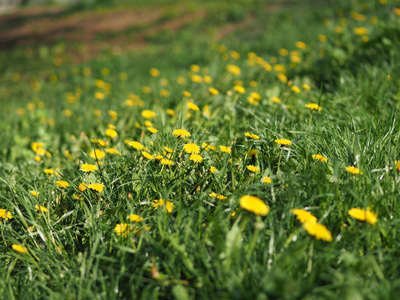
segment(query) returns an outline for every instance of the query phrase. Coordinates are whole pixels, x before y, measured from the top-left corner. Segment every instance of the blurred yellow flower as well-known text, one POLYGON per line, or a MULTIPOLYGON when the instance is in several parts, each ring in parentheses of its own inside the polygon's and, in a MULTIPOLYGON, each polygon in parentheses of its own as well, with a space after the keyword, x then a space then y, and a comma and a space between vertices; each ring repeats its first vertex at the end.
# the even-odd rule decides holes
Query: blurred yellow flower
POLYGON ((135 222, 139 222, 143 221, 143 217, 140 216, 136 214, 130 214, 129 216, 128 214, 128 219, 129 217, 130 221, 135 222))
POLYGON ((84 172, 88 172, 86 173, 92 172, 98 170, 98 167, 97 166, 92 164, 85 163, 81 165, 80 170, 84 172))
POLYGON ((262 183, 265 183, 270 184, 271 182, 271 178, 266 176, 267 177, 263 177, 261 180, 262 183))
POLYGON ((221 151, 229 154, 230 152, 231 154, 231 149, 229 147, 225 146, 219 146, 219 147, 221 151))
POLYGON ((91 157, 94 159, 98 159, 100 160, 105 157, 106 153, 98 149, 93 150, 90 154, 90 158, 91 157))
POLYGON ((280 144, 282 146, 288 146, 292 145, 292 142, 290 140, 286 139, 277 139, 273 142, 280 144))
POLYGON ((201 163, 203 160, 202 156, 198 154, 191 154, 189 158, 189 160, 190 160, 196 163, 201 163))
POLYGON ((355 175, 360 174, 360 175, 364 173, 362 172, 356 167, 352 166, 348 166, 347 168, 346 166, 346 171, 347 171, 352 174, 355 175))
POLYGON ((188 130, 182 129, 177 129, 173 131, 172 134, 178 137, 183 138, 189 137, 191 136, 190 132, 186 131, 188 130))
POLYGON ((262 216, 266 216, 269 212, 270 210, 269 206, 265 204, 262 200, 257 197, 248 195, 246 195, 241 197, 239 201, 240 205, 240 207, 244 209, 254 213, 254 214, 262 216))
POLYGON ((316 222, 317 220, 318 219, 309 212, 303 209, 292 209, 291 211, 295 216, 296 214, 297 219, 302 223, 311 222, 316 222))
POLYGON ((315 237, 320 240, 322 240, 328 242, 332 242, 332 236, 330 231, 322 224, 318 223, 314 221, 315 222, 305 222, 303 225, 304 229, 308 232, 307 233, 315 237))
POLYGON ((250 171, 254 173, 260 172, 260 168, 253 165, 249 165, 245 167, 250 171))
POLYGON ((305 107, 310 109, 312 110, 321 111, 322 109, 322 107, 315 103, 310 103, 306 105, 305 106, 305 107))
POLYGON ((37 205, 35 205, 35 209, 42 212, 48 212, 48 209, 45 207, 37 205))
POLYGON ((102 192, 104 189, 104 184, 102 183, 92 183, 86 186, 88 187, 88 188, 95 191, 100 192, 102 192))
POLYGON ((152 77, 158 77, 160 75, 160 71, 159 70, 155 68, 151 68, 149 72, 152 77))
POLYGON ((56 180, 56 185, 61 188, 66 188, 70 186, 70 185, 67 181, 61 180, 57 181, 56 180))
POLYGON ((143 110, 141 113, 141 114, 145 119, 149 119, 154 118, 156 117, 156 113, 154 111, 150 110, 143 110))
POLYGON ((193 154, 199 154, 200 152, 200 148, 197 144, 193 143, 188 143, 184 145, 183 148, 186 153, 193 154))
POLYGON ((318 161, 323 162, 327 162, 328 159, 322 155, 320 154, 315 154, 317 155, 312 155, 312 158, 318 161))
POLYGON ((8 220, 13 218, 13 217, 10 211, 8 211, 5 209, 0 209, 0 218, 2 218, 8 220))
POLYGON ((14 244, 10 247, 12 247, 12 249, 23 254, 24 254, 28 253, 28 249, 25 246, 14 244))
POLYGON ((257 135, 247 132, 244 134, 244 135, 249 138, 251 139, 258 140, 261 138, 257 135))
POLYGON ((365 209, 357 208, 353 208, 349 210, 348 209, 348 213, 351 217, 360 221, 365 221, 372 225, 376 223, 378 221, 376 213, 370 211, 370 208, 365 209))

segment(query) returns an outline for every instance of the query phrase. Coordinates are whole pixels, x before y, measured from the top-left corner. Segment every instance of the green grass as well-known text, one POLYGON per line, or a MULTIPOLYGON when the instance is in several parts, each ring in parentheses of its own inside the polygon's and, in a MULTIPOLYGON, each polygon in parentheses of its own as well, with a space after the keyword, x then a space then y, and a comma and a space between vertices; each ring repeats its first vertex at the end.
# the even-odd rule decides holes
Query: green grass
POLYGON ((398 117, 400 74, 400 17, 394 14, 395 5, 370 1, 338 1, 328 5, 291 3, 272 12, 256 10, 241 0, 230 6, 223 2, 201 4, 210 11, 205 19, 192 22, 174 34, 159 33, 148 39, 148 47, 136 52, 117 55, 105 53, 90 61, 74 65, 66 44, 40 45, 0 53, 1 79, 0 94, 3 100, 0 125, 0 208, 11 212, 13 219, 1 218, 0 233, 0 294, 7 299, 31 298, 48 299, 164 299, 395 299, 399 291, 399 175, 395 161, 400 159, 398 117), (291 211, 295 208, 307 209, 331 232, 332 242, 320 240, 309 234, 291 211), (223 23, 238 22, 249 12, 254 13, 252 22, 217 42, 211 39, 223 23), (271 208, 267 216, 259 216, 241 207, 240 200, 245 195, 256 196, 271 208), (377 213, 378 221, 374 225, 351 218, 347 211, 357 207, 377 213), (170 159, 175 163, 170 166, 145 158, 142 152, 128 145, 128 141, 139 141, 148 153, 170 159), (190 141, 201 146, 202 163, 194 163, 182 148, 190 141), (95 148, 104 151, 115 147, 122 155, 109 154, 98 160, 89 155, 95 148), (104 191, 78 189, 81 183, 104 183, 104 191), (179 139, 171 133, 180 127, 189 130, 191 138, 179 139), (83 162, 98 165, 98 170, 88 174, 79 170, 83 162), (172 211, 152 205, 157 198, 174 204, 172 211), (368 42, 354 33, 353 27, 367 27, 368 42), (227 71, 226 65, 237 65, 242 73, 236 76, 227 71), (114 125, 119 137, 111 138, 105 134, 110 125, 114 125), (359 168, 364 174, 354 175, 345 170, 349 165, 359 168), (366 21, 353 20, 351 11, 366 15, 366 21), (132 222, 126 217, 133 213, 143 217, 142 222, 132 222), (321 105, 322 111, 313 111, 304 106, 310 103, 321 105), (289 139, 293 145, 279 146, 275 139, 289 139), (157 116, 148 120, 141 113, 151 109, 157 116), (24 245, 28 253, 16 252, 11 245, 24 245), (59 174, 48 175, 43 171, 49 168, 59 168, 59 174), (160 70, 159 78, 148 75, 151 67, 160 70), (293 65, 290 52, 296 50, 300 59, 293 65), (119 224, 129 224, 121 235, 115 230, 119 224), (32 148, 34 141, 44 144, 36 154, 32 148), (324 163, 312 158, 318 153, 329 159, 324 163), (69 182, 69 188, 56 187, 57 180, 69 182), (288 82, 276 76, 283 66, 288 82), (90 139, 103 139, 108 145, 100 147, 90 139), (258 141, 245 137, 246 131, 258 135, 258 141), (299 39, 308 45, 305 49, 295 48, 299 39), (247 165, 259 166, 260 171, 252 174, 247 165), (246 89, 243 95, 233 89, 241 84, 246 89), (258 105, 247 97, 259 93, 258 105), (190 98, 200 111, 188 109, 190 98), (193 82, 193 74, 202 75, 202 82, 193 82), (280 48, 287 48, 289 56, 281 56, 280 48), (55 66, 54 59, 63 58, 63 65, 55 66), (217 88, 219 95, 211 95, 209 87, 217 88), (231 153, 222 152, 220 146, 229 146, 231 153), (211 193, 226 196, 227 200, 219 200, 211 193), (47 212, 37 211, 36 204, 47 208, 47 212), (327 42, 318 41, 319 34, 326 35, 327 42), (158 133, 149 132, 149 120, 158 133), (271 183, 262 183, 262 177, 271 177, 271 183), (231 51, 239 52, 240 58, 232 58, 231 51), (377 24, 369 22, 373 16, 379 17, 377 24), (95 99, 98 92, 105 96, 103 100, 95 99), (182 96, 184 91, 191 92, 191 97, 182 96), (203 82, 207 74, 213 82, 203 82), (193 64, 201 69, 193 73, 193 64), (164 147, 174 149, 170 155, 164 147), (170 95, 159 95, 165 89, 170 95), (36 198, 30 191, 40 192, 36 198), (282 102, 271 101, 277 96, 282 102))

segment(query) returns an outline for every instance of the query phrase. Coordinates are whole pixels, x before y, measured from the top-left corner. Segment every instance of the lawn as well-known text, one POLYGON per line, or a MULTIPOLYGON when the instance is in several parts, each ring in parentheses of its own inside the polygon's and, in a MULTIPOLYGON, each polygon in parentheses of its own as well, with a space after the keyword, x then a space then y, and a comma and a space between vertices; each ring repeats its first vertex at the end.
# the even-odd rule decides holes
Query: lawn
POLYGON ((368 299, 395 299, 400 291, 399 235, 400 209, 400 163, 398 110, 400 102, 400 3, 394 0, 336 1, 146 1, 110 1, 67 6, 54 5, 30 6, 0 17, 0 23, 7 29, 0 33, 0 96, 2 100, 0 114, 0 267, 0 295, 6 299, 368 299))

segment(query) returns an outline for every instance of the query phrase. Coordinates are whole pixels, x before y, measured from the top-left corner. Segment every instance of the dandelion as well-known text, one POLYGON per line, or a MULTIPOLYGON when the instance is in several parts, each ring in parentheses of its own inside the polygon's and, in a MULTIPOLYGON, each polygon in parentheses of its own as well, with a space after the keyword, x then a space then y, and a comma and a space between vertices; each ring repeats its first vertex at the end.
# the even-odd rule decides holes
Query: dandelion
POLYGON ((96 92, 95 94, 95 98, 99 100, 101 100, 105 98, 105 94, 101 92, 96 92))
POLYGON ((216 167, 215 166, 211 166, 209 170, 210 172, 214 174, 216 171, 216 167))
POLYGON ((42 212, 48 212, 48 209, 45 207, 37 205, 35 205, 35 209, 42 212))
POLYGON ((115 233, 119 236, 119 235, 123 235, 123 237, 126 237, 129 232, 129 225, 125 223, 121 223, 123 224, 117 224, 114 229, 115 233))
POLYGON ((175 163, 173 161, 165 158, 162 158, 160 162, 161 164, 171 166, 175 163))
POLYGON ((100 192, 102 192, 104 189, 104 184, 102 183, 92 183, 86 186, 88 187, 88 188, 95 191, 100 192))
POLYGON ((78 189, 80 192, 84 192, 86 190, 87 186, 85 183, 81 183, 80 185, 79 183, 78 189))
POLYGON ((97 144, 97 145, 102 147, 106 146, 106 142, 104 140, 100 139, 98 139, 92 138, 91 141, 92 143, 97 144))
POLYGON ((332 236, 330 231, 322 224, 315 222, 307 222, 303 224, 304 229, 306 230, 308 234, 313 236, 320 240, 322 240, 328 242, 332 242, 332 236))
POLYGON ((221 194, 219 195, 216 196, 216 197, 219 201, 223 201, 227 199, 228 197, 225 196, 221 194))
POLYGON ((12 249, 23 254, 24 254, 28 253, 28 249, 25 246, 14 244, 10 246, 12 247, 12 249))
POLYGON ((278 73, 277 76, 279 80, 283 83, 286 83, 287 81, 287 76, 283 73, 278 73))
POLYGON ((144 146, 139 142, 135 141, 131 141, 127 144, 130 146, 138 150, 140 150, 144 149, 144 146))
POLYGON ((244 94, 245 92, 245 88, 239 85, 235 85, 233 89, 238 93, 240 94, 244 94))
POLYGON ((193 154, 199 154, 200 152, 200 147, 194 143, 188 143, 184 145, 183 149, 184 149, 186 153, 193 154))
POLYGON ((355 27, 354 29, 353 27, 353 31, 356 35, 360 35, 360 36, 368 34, 368 29, 364 27, 355 27))
POLYGON ((303 89, 307 90, 311 90, 311 88, 308 84, 304 84, 302 85, 303 89))
POLYGON ((302 223, 311 222, 316 222, 317 220, 318 219, 309 212, 303 209, 292 209, 291 211, 295 216, 296 214, 297 219, 302 223))
POLYGON ((201 83, 203 80, 201 76, 196 74, 195 74, 190 77, 190 78, 192 82, 197 83, 201 83))
POLYGON ((254 173, 260 172, 260 168, 253 165, 249 165, 245 167, 250 171, 254 173))
POLYGON ((326 42, 327 41, 327 37, 325 35, 321 34, 319 35, 318 36, 318 40, 321 42, 326 42))
POLYGON ((159 70, 155 68, 151 68, 149 72, 152 77, 159 77, 160 73, 160 72, 159 70))
POLYGON ((150 153, 143 151, 142 152, 143 157, 144 157, 149 160, 155 159, 154 158, 150 153))
POLYGON ((203 160, 202 156, 198 154, 191 154, 189 158, 189 160, 190 160, 196 163, 201 163, 203 160))
POLYGON ((153 133, 153 134, 158 132, 159 131, 155 128, 151 127, 147 127, 148 130, 152 133, 153 133))
POLYGON ((117 137, 118 135, 117 131, 113 129, 109 128, 107 130, 106 128, 105 135, 106 135, 112 138, 113 139, 117 137))
POLYGON ((314 154, 316 155, 312 155, 312 157, 313 159, 318 161, 321 162, 327 162, 328 159, 322 155, 320 154, 314 154))
POLYGON ((84 172, 88 173, 98 170, 98 167, 97 166, 92 164, 85 163, 81 165, 80 169, 83 173, 84 172))
POLYGON ((292 141, 291 141, 287 139, 277 139, 273 142, 280 144, 282 146, 290 146, 292 145, 292 141))
POLYGON ((231 149, 229 147, 225 146, 219 146, 220 150, 223 152, 230 154, 231 153, 231 149))
POLYGON ((272 97, 271 100, 272 102, 277 103, 281 103, 282 101, 280 98, 276 97, 272 97))
POLYGON ((322 109, 322 107, 315 103, 310 103, 306 105, 305 106, 305 107, 310 109, 311 110, 321 111, 322 109))
POLYGON ((187 102, 187 106, 189 110, 198 111, 200 111, 200 109, 197 105, 192 102, 187 102))
POLYGON ((301 92, 300 88, 296 86, 292 86, 291 89, 292 91, 296 93, 300 93, 301 92))
POLYGON ((244 134, 244 135, 249 138, 251 139, 258 140, 261 138, 257 135, 247 132, 244 134))
POLYGON ((395 168, 399 173, 400 171, 400 161, 395 160, 395 168))
POLYGON ((146 118, 144 119, 148 119, 155 118, 156 117, 156 113, 154 111, 148 110, 143 110, 141 113, 142 117, 146 118))
POLYGON ((262 200, 257 197, 248 195, 246 195, 241 197, 239 201, 240 205, 240 207, 244 209, 254 213, 254 214, 262 216, 266 216, 269 212, 270 210, 269 206, 265 204, 262 200))
POLYGON ((374 225, 378 221, 376 213, 370 211, 370 208, 365 209, 357 208, 353 208, 349 210, 348 209, 348 213, 351 217, 360 221, 365 221, 372 225, 374 225))
POLYGON ((164 201, 163 199, 155 199, 152 204, 153 208, 157 210, 160 207, 164 206, 165 203, 165 208, 168 213, 170 213, 172 212, 175 205, 171 202, 167 200, 168 201, 164 201))
POLYGON ((263 177, 261 180, 262 183, 265 183, 270 184, 271 182, 271 178, 266 176, 267 177, 263 177))
POLYGON ((189 137, 191 136, 190 132, 186 131, 188 130, 182 129, 177 129, 173 131, 172 134, 180 138, 184 138, 189 137))
POLYGON ((210 87, 208 90, 211 95, 218 95, 219 93, 219 91, 217 89, 210 87))
POLYGON ((360 175, 364 173, 362 172, 356 167, 352 166, 348 166, 347 168, 346 166, 346 171, 347 171, 352 174, 355 175, 360 175))
POLYGON ((106 153, 98 149, 96 149, 92 151, 89 155, 94 159, 98 159, 100 160, 105 157, 106 153))
POLYGON ((307 46, 304 42, 300 41, 299 41, 295 43, 295 46, 300 49, 306 49, 307 47, 307 46))
POLYGON ((226 68, 227 71, 232 74, 238 76, 241 74, 241 71, 239 67, 235 65, 227 65, 226 68))
POLYGON ((130 214, 129 216, 128 214, 128 219, 132 222, 138 222, 136 223, 143 221, 143 217, 140 216, 136 214, 130 214))
POLYGON ((44 172, 49 175, 53 175, 54 173, 54 169, 52 168, 47 168, 49 169, 44 169, 44 172))
POLYGON ((30 191, 30 192, 34 197, 38 197, 40 193, 36 191, 32 191, 34 190, 30 191))
POLYGON ((0 218, 2 218, 8 220, 13 218, 13 217, 10 211, 8 211, 5 209, 0 209, 0 218))
POLYGON ((70 186, 70 185, 67 181, 61 180, 57 181, 56 180, 56 185, 61 188, 66 188, 70 186))
POLYGON ((119 151, 113 148, 106 148, 105 151, 110 154, 122 155, 119 151))
POLYGON ((217 197, 217 194, 213 192, 209 194, 209 196, 214 198, 217 197))

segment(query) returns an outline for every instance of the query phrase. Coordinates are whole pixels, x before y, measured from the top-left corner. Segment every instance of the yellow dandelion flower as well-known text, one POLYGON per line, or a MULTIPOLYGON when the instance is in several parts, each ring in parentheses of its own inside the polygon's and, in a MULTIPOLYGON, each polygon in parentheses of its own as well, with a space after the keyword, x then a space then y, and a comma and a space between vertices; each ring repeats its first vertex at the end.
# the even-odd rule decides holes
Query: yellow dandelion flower
POLYGON ((106 153, 98 149, 93 150, 90 154, 90 158, 91 157, 94 159, 98 159, 100 160, 105 157, 106 153))
POLYGON ((136 223, 143 221, 143 217, 140 216, 136 214, 130 214, 129 216, 128 214, 128 219, 132 222, 138 222, 136 223))
POLYGON ((313 236, 318 239, 321 240, 328 242, 332 242, 332 236, 330 231, 322 224, 315 222, 307 222, 303 224, 304 229, 306 230, 308 234, 313 236))
POLYGON ((360 175, 364 173, 362 172, 356 167, 352 166, 348 166, 347 168, 346 166, 346 171, 347 171, 352 174, 355 175, 360 175))
POLYGON ((159 132, 158 131, 156 128, 152 127, 147 127, 147 130, 154 134, 155 133, 159 132))
POLYGON ((395 160, 395 168, 399 173, 400 171, 400 161, 395 160))
MULTIPOLYGON (((116 111, 110 110, 109 109, 108 113, 112 120, 115 121, 118 119, 118 113, 116 111)), ((114 127, 113 129, 115 129, 114 127)))
POLYGON ((33 152, 37 153, 39 149, 43 148, 44 147, 44 143, 39 142, 35 142, 31 144, 31 149, 32 147, 33 152))
POLYGON ((311 90, 311 88, 308 84, 304 84, 302 85, 303 89, 307 90, 311 90))
POLYGON ((394 12, 396 16, 400 16, 400 8, 396 8, 395 7, 394 12))
POLYGON ((299 41, 295 43, 295 46, 300 49, 306 49, 307 47, 307 46, 304 42, 300 41, 299 41))
POLYGON ((173 116, 175 114, 174 110, 170 109, 167 109, 166 112, 168 115, 173 116))
POLYGON ((249 138, 251 139, 258 140, 261 138, 257 135, 247 132, 244 134, 244 135, 249 138))
POLYGON ((53 175, 54 173, 54 169, 52 168, 47 168, 49 169, 44 169, 44 172, 49 175, 53 175))
POLYGON ((178 137, 183 138, 189 137, 191 136, 190 132, 186 131, 188 130, 182 129, 177 129, 173 131, 172 134, 178 137))
POLYGON ((283 56, 287 56, 288 54, 288 50, 283 48, 279 49, 279 55, 283 56))
POLYGON ((281 103, 282 102, 280 98, 276 97, 272 97, 271 100, 272 102, 277 103, 281 103))
POLYGON ((266 176, 267 177, 263 177, 261 180, 262 183, 265 183, 270 184, 271 182, 271 178, 266 176))
POLYGON ((145 147, 139 142, 135 141, 131 141, 127 144, 130 146, 138 150, 141 150, 145 147))
POLYGON ((368 29, 364 27, 355 27, 354 29, 353 27, 353 32, 357 35, 363 36, 364 35, 368 34, 368 29))
POLYGON ((92 183, 86 186, 88 187, 88 188, 95 191, 100 192, 102 192, 104 189, 104 184, 102 183, 92 183))
POLYGON ((86 190, 87 186, 85 183, 81 183, 80 185, 79 183, 78 189, 80 192, 84 192, 86 190))
POLYGON ((322 155, 320 154, 314 154, 316 155, 312 155, 312 158, 320 162, 327 162, 328 159, 322 155))
POLYGON ((211 166, 209 170, 210 172, 214 174, 216 171, 216 167, 215 166, 211 166))
POLYGON ((175 163, 173 161, 165 158, 162 158, 160 162, 161 164, 171 166, 175 163))
POLYGON ((282 146, 288 146, 292 145, 292 142, 290 140, 286 139, 277 139, 273 142, 280 144, 282 146))
POLYGON ((210 87, 208 90, 211 95, 218 95, 219 93, 219 91, 217 89, 210 87))
POLYGON ((244 87, 239 85, 235 85, 233 89, 238 93, 240 94, 244 94, 245 93, 245 89, 244 87))
POLYGON ((310 103, 306 105, 305 106, 305 107, 310 109, 312 110, 321 111, 322 109, 322 107, 315 103, 310 103))
POLYGON ((189 110, 198 111, 200 111, 200 109, 197 105, 192 102, 187 102, 187 106, 189 110))
POLYGON ((155 68, 151 68, 149 72, 152 77, 159 77, 160 73, 160 72, 159 70, 155 68))
POLYGON ((201 83, 203 80, 203 78, 199 75, 195 74, 190 77, 190 78, 192 82, 197 83, 201 83))
POLYGON ((196 163, 201 163, 203 160, 202 156, 198 154, 191 154, 189 158, 189 160, 190 160, 196 163))
POLYGON ((160 96, 164 97, 168 97, 169 95, 170 94, 168 90, 162 89, 160 91, 160 96))
POLYGON ((250 171, 254 173, 260 172, 260 168, 253 165, 249 165, 245 167, 250 171))
POLYGON ((217 194, 213 192, 209 194, 209 196, 214 198, 217 197, 217 194))
POLYGON ((189 98, 190 96, 191 98, 191 93, 187 91, 183 91, 182 93, 183 97, 189 98))
POLYGON ((113 139, 117 137, 118 135, 117 131, 113 129, 109 128, 107 130, 106 128, 105 134, 113 139))
POLYGON ((365 221, 372 225, 376 223, 378 221, 376 213, 370 211, 370 208, 365 209, 357 208, 353 208, 349 210, 348 209, 348 213, 351 217, 360 221, 365 221))
POLYGON ((35 205, 35 209, 42 212, 48 212, 48 209, 45 207, 37 205, 35 205))
POLYGON ((34 190, 30 191, 30 192, 34 197, 38 197, 40 193, 36 191, 32 191, 34 190))
POLYGON ((248 195, 246 195, 241 197, 239 201, 240 205, 240 207, 253 213, 257 215, 264 216, 268 214, 270 210, 269 206, 265 204, 262 200, 257 197, 248 195))
POLYGON ((28 249, 25 246, 13 244, 12 246, 11 244, 12 249, 23 254, 24 254, 28 253, 28 249))
POLYGON ((175 205, 171 202, 170 201, 166 201, 165 208, 168 213, 171 213, 173 210, 175 205))
POLYGON ((2 218, 8 220, 13 218, 13 217, 10 211, 8 211, 5 209, 0 209, 0 218, 2 218))
POLYGON ((327 41, 327 37, 325 35, 321 34, 319 35, 318 36, 318 40, 321 42, 326 42, 327 41))
POLYGON ((226 68, 227 71, 232 74, 238 76, 241 74, 241 71, 239 67, 235 65, 227 65, 226 68))
POLYGON ((99 100, 101 100, 105 98, 105 94, 101 92, 96 92, 95 94, 95 98, 99 100))
POLYGON ((200 152, 200 148, 197 144, 193 143, 188 143, 183 146, 183 150, 187 153, 192 154, 199 154, 200 152))
POLYGON ((86 173, 92 172, 98 170, 98 167, 97 166, 92 164, 85 163, 81 165, 80 170, 84 172, 88 172, 86 173))
POLYGON ((296 214, 297 219, 302 223, 311 222, 317 222, 317 218, 314 216, 309 212, 303 209, 292 209, 291 211, 295 216, 296 214))
POLYGON ((277 76, 279 80, 283 83, 286 83, 287 81, 287 76, 283 73, 278 73, 277 76))
POLYGON ((143 151, 142 152, 143 157, 144 157, 149 160, 155 159, 154 158, 150 153, 143 151))
POLYGON ((230 154, 231 153, 231 149, 229 147, 225 146, 219 146, 220 150, 220 151, 230 154))
POLYGON ((93 138, 92 137, 91 142, 98 145, 102 147, 106 146, 106 142, 104 140, 100 139, 97 139, 93 138))
POLYGON ((217 199, 221 201, 223 201, 229 198, 221 194, 220 194, 216 196, 217 199))
POLYGON ((291 90, 296 93, 300 93, 301 91, 299 87, 293 85, 292 87, 291 85, 291 90))
POLYGON ((60 181, 56 181, 56 185, 61 188, 66 188, 70 186, 70 185, 67 181, 59 180, 60 181))
POLYGON ((125 223, 120 223, 122 224, 117 224, 114 229, 115 233, 119 236, 119 235, 123 235, 123 237, 126 237, 129 232, 129 225, 125 223))
POLYGON ((165 208, 168 213, 170 213, 172 212, 175 205, 171 202, 167 200, 167 201, 162 200, 164 199, 155 199, 152 204, 152 205, 154 209, 158 209, 158 207, 162 207, 165 203, 165 208))
POLYGON ((144 119, 148 119, 155 118, 156 117, 156 113, 154 111, 150 110, 143 110, 141 113, 142 117, 146 118, 144 119))
POLYGON ((105 151, 110 154, 122 155, 119 151, 113 148, 106 148, 105 151))

